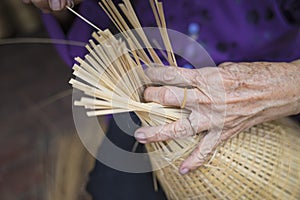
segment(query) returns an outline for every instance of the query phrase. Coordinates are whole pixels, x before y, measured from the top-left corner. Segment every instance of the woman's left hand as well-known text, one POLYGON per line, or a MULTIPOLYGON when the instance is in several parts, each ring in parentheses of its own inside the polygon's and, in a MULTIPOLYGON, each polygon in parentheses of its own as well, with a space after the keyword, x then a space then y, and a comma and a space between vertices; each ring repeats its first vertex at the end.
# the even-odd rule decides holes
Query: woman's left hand
POLYGON ((144 97, 146 101, 153 102, 168 106, 183 106, 192 112, 187 119, 181 119, 172 123, 155 127, 141 127, 135 133, 135 137, 139 142, 144 143, 191 136, 207 130, 207 133, 193 152, 180 166, 180 173, 184 174, 204 164, 208 157, 220 143, 248 128, 259 123, 290 115, 300 113, 300 107, 299 103, 300 95, 300 68, 299 63, 280 63, 257 62, 253 63, 224 63, 217 67, 209 67, 198 69, 188 69, 173 67, 164 67, 150 68, 145 72, 152 82, 156 84, 165 85, 160 87, 147 87, 144 93, 144 97))

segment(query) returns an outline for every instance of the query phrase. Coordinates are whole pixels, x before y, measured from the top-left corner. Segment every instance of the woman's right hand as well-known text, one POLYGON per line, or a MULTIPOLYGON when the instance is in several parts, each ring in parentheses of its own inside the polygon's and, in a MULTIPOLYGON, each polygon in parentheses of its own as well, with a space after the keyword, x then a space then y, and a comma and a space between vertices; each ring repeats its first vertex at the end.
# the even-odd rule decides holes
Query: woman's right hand
POLYGON ((66 6, 70 6, 71 7, 80 2, 82 0, 23 0, 23 2, 28 4, 32 3, 33 4, 38 8, 42 10, 43 12, 47 12, 60 11, 64 9, 65 9, 66 6))

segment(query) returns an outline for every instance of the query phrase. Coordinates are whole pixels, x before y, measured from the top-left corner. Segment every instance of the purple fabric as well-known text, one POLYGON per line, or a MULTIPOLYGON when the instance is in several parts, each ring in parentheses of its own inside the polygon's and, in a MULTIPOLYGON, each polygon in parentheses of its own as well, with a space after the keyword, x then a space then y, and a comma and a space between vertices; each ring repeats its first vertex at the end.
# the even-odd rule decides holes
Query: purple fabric
POLYGON ((297 24, 300 25, 300 1, 298 0, 276 0, 278 3, 280 9, 284 14, 287 20, 291 23, 297 24))
MULTIPOLYGON (((197 40, 203 45, 217 64, 226 61, 289 61, 300 58, 300 32, 299 26, 288 21, 282 10, 282 5, 278 1, 270 0, 212 0, 208 1, 200 0, 189 1, 175 0, 163 0, 168 28, 176 30, 189 35, 189 24, 198 24, 199 31, 197 40)), ((76 18, 69 32, 65 35, 53 17, 49 14, 44 14, 44 21, 51 37, 53 38, 80 41, 87 42, 91 36, 92 28, 80 19, 76 18)), ((97 0, 85 0, 79 7, 78 12, 95 24, 101 28, 106 28, 110 26, 109 19, 97 4, 97 0)), ((136 1, 134 5, 142 22, 143 26, 155 26, 155 21, 150 7, 148 1, 136 1)), ((78 56, 83 56, 85 52, 84 48, 64 45, 57 45, 58 51, 64 60, 71 66, 73 62, 73 57, 78 56)), ((291 8, 290 13, 294 11, 291 8)), ((296 12, 295 16, 299 15, 296 12)))
MULTIPOLYGON (((87 43, 90 38, 93 31, 96 31, 92 27, 79 18, 76 17, 70 29, 67 34, 64 33, 59 24, 51 14, 43 14, 43 20, 46 28, 51 38, 56 39, 61 39, 73 41, 78 41, 87 43)), ((77 11, 79 13, 90 21, 97 25, 99 27, 103 29, 107 28, 109 24, 109 20, 106 15, 101 9, 97 2, 99 1, 91 0, 84 0, 79 7, 77 11)), ((60 55, 66 63, 70 66, 72 66, 74 62, 74 57, 78 56, 83 57, 87 52, 85 48, 76 46, 66 45, 56 45, 57 50, 60 55)))

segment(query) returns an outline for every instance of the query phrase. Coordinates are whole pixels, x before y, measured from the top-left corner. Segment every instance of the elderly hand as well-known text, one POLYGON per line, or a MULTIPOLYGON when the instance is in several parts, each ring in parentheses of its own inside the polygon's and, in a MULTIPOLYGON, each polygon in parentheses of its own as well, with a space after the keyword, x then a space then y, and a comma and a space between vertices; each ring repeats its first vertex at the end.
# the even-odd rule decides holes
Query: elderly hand
POLYGON ((188 119, 181 119, 170 124, 154 127, 141 127, 135 133, 136 139, 141 143, 151 142, 191 136, 203 131, 208 131, 207 133, 193 152, 181 165, 179 170, 182 175, 204 164, 208 157, 221 142, 256 124, 281 117, 299 113, 300 111, 299 101, 300 97, 300 66, 296 63, 278 63, 257 62, 253 63, 223 63, 218 68, 214 67, 210 67, 199 69, 188 69, 172 67, 164 67, 150 68, 145 72, 152 82, 156 84, 165 85, 160 87, 147 87, 144 93, 145 101, 152 101, 168 106, 185 106, 191 113, 188 119))
POLYGON ((30 3, 34 4, 37 8, 41 9, 43 12, 47 12, 58 11, 63 10, 66 6, 70 6, 71 7, 80 2, 82 1, 80 0, 23 0, 24 3, 30 3))

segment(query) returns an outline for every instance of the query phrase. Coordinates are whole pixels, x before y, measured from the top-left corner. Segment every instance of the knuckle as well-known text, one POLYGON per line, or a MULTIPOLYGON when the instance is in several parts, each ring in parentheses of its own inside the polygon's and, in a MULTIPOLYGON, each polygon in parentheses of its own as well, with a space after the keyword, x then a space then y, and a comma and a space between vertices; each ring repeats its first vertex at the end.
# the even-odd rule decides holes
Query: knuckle
POLYGON ((223 68, 227 67, 233 64, 233 62, 223 62, 225 63, 221 63, 218 67, 223 68))
POLYGON ((196 77, 200 75, 198 70, 196 69, 192 69, 178 68, 177 70, 177 74, 178 73, 180 77, 184 77, 188 83, 193 83, 192 79, 193 80, 195 80, 196 77))
POLYGON ((197 155, 196 153, 196 158, 198 165, 199 165, 203 163, 207 160, 208 155, 206 154, 202 154, 200 151, 197 155))
POLYGON ((209 153, 204 153, 201 149, 200 147, 197 147, 193 153, 194 154, 192 154, 199 163, 201 163, 205 162, 206 158, 207 160, 208 154, 209 153))
POLYGON ((163 127, 159 132, 158 134, 157 132, 157 136, 159 139, 160 140, 172 139, 176 138, 176 134, 174 130, 173 124, 169 124, 164 126, 163 127))
POLYGON ((166 87, 162 87, 159 92, 159 101, 163 104, 165 104, 169 102, 170 98, 172 98, 172 90, 171 92, 170 88, 166 87))
POLYGON ((154 141, 159 141, 163 139, 163 131, 156 131, 154 134, 153 138, 151 139, 154 141))
POLYGON ((163 80, 166 81, 170 81, 175 79, 177 74, 177 68, 175 67, 167 67, 164 74, 163 75, 163 80))
POLYGON ((178 122, 180 123, 175 123, 174 126, 174 133, 176 137, 190 136, 193 135, 194 132, 188 120, 184 120, 182 121, 178 122))
POLYGON ((186 136, 192 135, 193 134, 193 130, 192 129, 188 124, 180 122, 176 122, 169 124, 165 126, 160 130, 156 132, 156 135, 157 139, 162 140, 180 138, 186 136))
POLYGON ((191 84, 194 86, 200 87, 199 86, 199 85, 201 82, 201 76, 199 75, 195 75, 197 76, 193 76, 191 80, 191 84))
POLYGON ((150 67, 146 68, 144 72, 145 72, 146 76, 151 79, 152 77, 156 77, 154 76, 153 75, 154 71, 155 73, 155 68, 153 67, 150 67))
POLYGON ((196 75, 198 76, 194 76, 194 78, 192 80, 192 84, 193 84, 198 88, 203 88, 207 87, 207 77, 201 74, 196 75))
POLYGON ((199 125, 197 124, 201 124, 200 119, 195 113, 193 110, 188 119, 188 120, 190 124, 192 135, 196 134, 197 133, 199 128, 198 127, 199 125))
POLYGON ((175 123, 174 126, 174 132, 173 130, 174 134, 174 137, 179 137, 186 136, 188 132, 187 127, 185 126, 181 123, 175 123))
POLYGON ((156 139, 160 141, 165 140, 171 137, 172 138, 171 134, 170 136, 170 131, 168 126, 162 126, 164 127, 156 132, 156 139))
POLYGON ((150 88, 146 88, 144 91, 144 98, 146 101, 150 100, 150 88))

